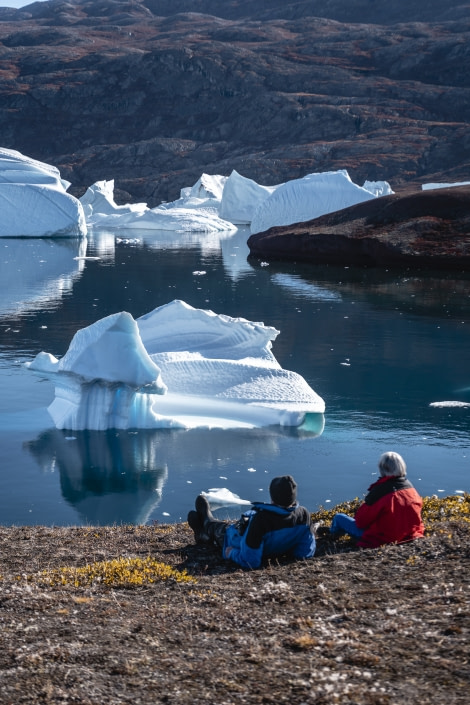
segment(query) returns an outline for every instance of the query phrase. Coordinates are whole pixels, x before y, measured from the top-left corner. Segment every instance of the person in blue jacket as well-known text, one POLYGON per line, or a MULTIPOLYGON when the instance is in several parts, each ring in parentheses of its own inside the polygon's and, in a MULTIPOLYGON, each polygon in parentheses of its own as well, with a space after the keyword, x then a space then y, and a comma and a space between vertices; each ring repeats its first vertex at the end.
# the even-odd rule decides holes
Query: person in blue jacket
POLYGON ((223 557, 232 560, 243 568, 254 569, 261 565, 263 558, 287 555, 297 558, 309 558, 314 555, 316 547, 314 529, 309 511, 297 503, 297 486, 293 476, 287 475, 274 478, 269 487, 271 503, 254 502, 250 510, 242 514, 241 518, 236 522, 216 520, 211 512, 208 500, 202 494, 197 497, 195 502, 196 510, 189 511, 188 522, 193 531, 197 543, 215 544, 221 548, 223 557))

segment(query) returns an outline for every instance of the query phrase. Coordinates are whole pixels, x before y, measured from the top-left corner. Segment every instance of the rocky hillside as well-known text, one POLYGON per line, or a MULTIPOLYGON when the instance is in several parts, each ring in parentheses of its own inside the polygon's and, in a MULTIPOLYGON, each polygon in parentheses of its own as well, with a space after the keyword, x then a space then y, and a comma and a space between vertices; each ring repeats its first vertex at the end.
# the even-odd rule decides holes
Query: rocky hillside
POLYGON ((263 184, 274 184, 312 172, 346 167, 354 181, 385 179, 398 191, 428 181, 470 180, 470 2, 465 0, 395 0, 389 3, 354 0, 143 0, 51 0, 15 10, 0 7, 0 144, 56 165, 73 184, 71 191, 79 196, 95 180, 115 178, 118 200, 146 200, 151 206, 178 197, 180 187, 192 185, 203 172, 229 175, 232 169, 263 184))

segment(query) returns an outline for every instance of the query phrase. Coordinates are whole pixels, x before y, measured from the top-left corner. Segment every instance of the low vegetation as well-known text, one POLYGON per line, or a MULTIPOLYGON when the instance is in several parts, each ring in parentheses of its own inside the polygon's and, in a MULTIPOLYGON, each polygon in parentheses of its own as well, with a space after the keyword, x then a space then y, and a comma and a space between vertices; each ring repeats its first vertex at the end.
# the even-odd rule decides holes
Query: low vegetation
MULTIPOLYGON (((0 527, 0 681, 0 703, 74 703, 82 705, 158 703, 193 704, 277 703, 395 705, 406 704, 433 705, 467 703, 470 674, 468 643, 470 634, 470 495, 424 499, 425 538, 402 546, 392 545, 373 550, 359 550, 347 539, 319 539, 317 557, 308 561, 273 560, 254 572, 244 571, 221 559, 218 550, 195 545, 188 525, 168 525, 96 527, 0 527)), ((336 510, 352 513, 360 500, 356 499, 328 510, 321 507, 312 517, 327 524, 336 510)))

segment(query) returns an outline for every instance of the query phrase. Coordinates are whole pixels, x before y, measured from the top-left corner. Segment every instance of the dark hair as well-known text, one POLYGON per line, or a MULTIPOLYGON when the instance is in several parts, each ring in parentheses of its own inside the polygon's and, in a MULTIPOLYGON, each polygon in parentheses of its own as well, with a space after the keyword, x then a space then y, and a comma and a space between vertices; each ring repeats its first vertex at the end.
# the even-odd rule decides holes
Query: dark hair
POLYGON ((282 507, 289 507, 296 502, 297 492, 297 485, 293 477, 289 475, 274 478, 271 483, 269 489, 272 502, 282 507))

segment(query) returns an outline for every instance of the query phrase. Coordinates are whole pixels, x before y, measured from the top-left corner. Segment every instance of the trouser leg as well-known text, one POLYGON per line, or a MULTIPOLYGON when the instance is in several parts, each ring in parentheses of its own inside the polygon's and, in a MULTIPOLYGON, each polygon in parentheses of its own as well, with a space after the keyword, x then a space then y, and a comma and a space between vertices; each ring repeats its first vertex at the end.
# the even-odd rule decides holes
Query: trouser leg
POLYGON ((224 540, 226 529, 230 522, 218 520, 213 520, 211 521, 206 521, 204 527, 205 532, 207 533, 210 539, 217 545, 222 548, 224 544, 224 540))
POLYGON ((340 534, 344 532, 353 537, 359 538, 363 535, 363 530, 358 527, 354 519, 354 518, 342 513, 337 513, 339 514, 334 515, 330 529, 331 534, 340 534))

